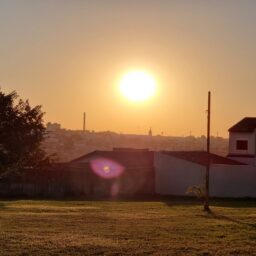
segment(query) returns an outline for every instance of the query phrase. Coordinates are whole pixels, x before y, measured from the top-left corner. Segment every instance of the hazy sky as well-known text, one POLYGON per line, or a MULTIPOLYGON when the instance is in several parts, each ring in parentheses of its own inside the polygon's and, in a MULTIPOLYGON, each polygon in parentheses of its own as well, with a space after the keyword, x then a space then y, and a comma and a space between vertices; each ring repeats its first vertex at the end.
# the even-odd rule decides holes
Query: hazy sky
POLYGON ((46 113, 45 121, 60 122, 64 128, 81 129, 83 112, 88 112, 87 128, 91 130, 110 130, 126 133, 146 133, 151 125, 155 135, 163 131, 165 135, 188 135, 190 131, 195 135, 205 134, 206 126, 207 90, 212 90, 212 135, 227 136, 227 128, 245 116, 256 116, 256 1, 252 0, 209 1, 137 0, 25 0, 0 0, 0 84, 3 91, 7 92, 16 90, 22 98, 28 98, 32 104, 41 104, 46 113), (145 103, 132 103, 122 97, 118 89, 118 82, 123 73, 136 69, 146 70, 156 78, 158 88, 156 96, 145 103))

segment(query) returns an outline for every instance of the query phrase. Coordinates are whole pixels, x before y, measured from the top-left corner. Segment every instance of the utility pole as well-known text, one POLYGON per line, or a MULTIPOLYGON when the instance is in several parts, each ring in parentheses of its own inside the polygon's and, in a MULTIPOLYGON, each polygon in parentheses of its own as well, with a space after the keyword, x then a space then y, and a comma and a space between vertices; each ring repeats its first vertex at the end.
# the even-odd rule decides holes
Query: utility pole
POLYGON ((86 128, 86 114, 84 111, 83 120, 83 132, 85 132, 86 128))
POLYGON ((210 165, 210 133, 211 115, 211 93, 209 90, 208 95, 208 101, 207 118, 207 164, 206 169, 205 186, 205 193, 204 210, 206 211, 210 211, 209 204, 209 183, 210 165))

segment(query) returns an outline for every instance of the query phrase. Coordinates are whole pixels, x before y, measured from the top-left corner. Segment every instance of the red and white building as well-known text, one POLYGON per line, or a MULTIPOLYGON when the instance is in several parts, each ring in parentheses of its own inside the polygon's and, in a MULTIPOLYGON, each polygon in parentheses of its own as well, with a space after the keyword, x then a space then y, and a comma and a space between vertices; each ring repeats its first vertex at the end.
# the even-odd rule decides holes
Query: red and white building
POLYGON ((248 164, 252 165, 256 165, 256 118, 254 117, 246 117, 240 121, 229 129, 229 151, 228 158, 232 159, 248 164))

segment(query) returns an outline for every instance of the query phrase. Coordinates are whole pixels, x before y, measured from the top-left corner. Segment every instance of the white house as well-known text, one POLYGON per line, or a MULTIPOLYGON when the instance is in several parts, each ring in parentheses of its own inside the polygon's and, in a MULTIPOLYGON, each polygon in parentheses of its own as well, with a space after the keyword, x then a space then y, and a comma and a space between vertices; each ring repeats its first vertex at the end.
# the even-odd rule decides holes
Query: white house
POLYGON ((240 121, 229 129, 229 151, 228 158, 252 165, 256 165, 256 118, 252 117, 246 117, 240 121))

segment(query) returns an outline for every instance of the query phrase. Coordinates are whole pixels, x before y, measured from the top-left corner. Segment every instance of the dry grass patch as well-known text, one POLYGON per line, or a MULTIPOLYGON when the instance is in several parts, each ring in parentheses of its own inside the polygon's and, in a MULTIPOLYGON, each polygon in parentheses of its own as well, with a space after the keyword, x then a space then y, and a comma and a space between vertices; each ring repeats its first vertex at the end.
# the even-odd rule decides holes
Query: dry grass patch
POLYGON ((201 206, 191 201, 186 201, 144 202, 64 201, 0 201, 0 255, 113 255, 256 255, 255 249, 256 245, 256 201, 214 201, 213 214, 208 214, 202 211, 201 206))

